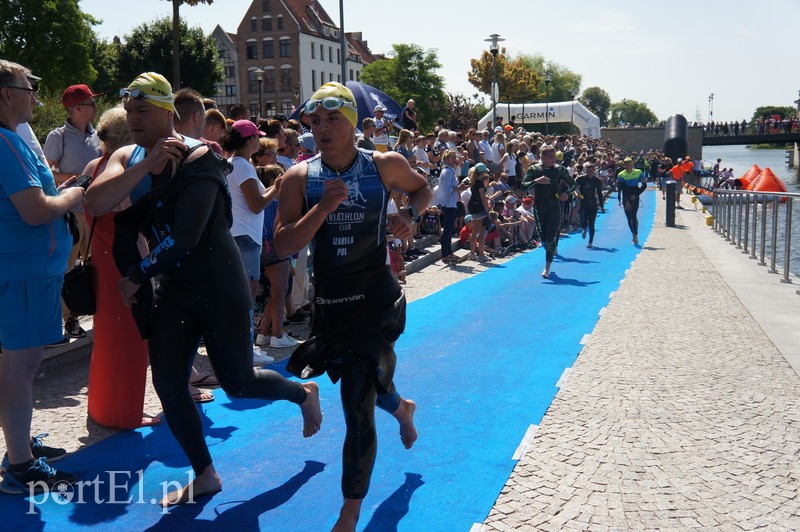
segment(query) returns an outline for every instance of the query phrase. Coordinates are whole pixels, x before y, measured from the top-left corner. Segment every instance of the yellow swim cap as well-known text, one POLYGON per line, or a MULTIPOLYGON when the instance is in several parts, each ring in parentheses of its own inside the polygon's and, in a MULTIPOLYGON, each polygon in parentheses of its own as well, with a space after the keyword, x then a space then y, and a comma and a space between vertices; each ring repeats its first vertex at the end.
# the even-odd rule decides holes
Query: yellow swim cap
POLYGON ((147 101, 153 105, 166 110, 174 112, 177 117, 177 112, 174 105, 174 99, 170 83, 160 74, 153 72, 141 73, 128 87, 120 90, 120 95, 136 98, 142 97, 147 101))
POLYGON ((331 110, 338 110, 343 114, 354 127, 357 127, 358 118, 357 107, 354 95, 350 89, 340 83, 334 82, 329 82, 321 86, 311 97, 306 105, 306 113, 312 114, 320 107, 331 110), (328 98, 332 98, 334 100, 322 101, 328 98))

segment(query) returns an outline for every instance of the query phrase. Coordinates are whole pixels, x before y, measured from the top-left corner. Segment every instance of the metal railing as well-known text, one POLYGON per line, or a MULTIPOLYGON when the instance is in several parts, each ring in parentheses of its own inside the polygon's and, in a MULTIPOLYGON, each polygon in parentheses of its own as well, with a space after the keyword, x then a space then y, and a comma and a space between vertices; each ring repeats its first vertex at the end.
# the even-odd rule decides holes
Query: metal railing
POLYGON ((793 262, 796 270, 800 270, 800 249, 792 226, 793 210, 800 207, 800 193, 784 193, 715 189, 711 210, 714 217, 713 230, 745 253, 749 253, 751 259, 757 259, 760 265, 768 266, 769 273, 779 273, 777 267, 781 265, 782 271, 781 283, 791 283, 792 268, 793 262), (793 248, 796 254, 792 258, 793 248))

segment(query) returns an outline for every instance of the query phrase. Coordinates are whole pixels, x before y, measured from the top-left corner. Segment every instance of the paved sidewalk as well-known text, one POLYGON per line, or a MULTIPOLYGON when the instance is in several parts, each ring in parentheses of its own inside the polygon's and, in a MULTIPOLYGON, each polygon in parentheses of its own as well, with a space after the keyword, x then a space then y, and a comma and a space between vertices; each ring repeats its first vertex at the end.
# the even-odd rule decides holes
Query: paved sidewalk
POLYGON ((738 287, 749 282, 749 291, 773 290, 776 286, 799 299, 781 298, 781 319, 796 324, 800 314, 800 296, 794 295, 795 286, 780 284, 776 276, 758 281, 759 272, 736 268, 737 279, 723 278, 711 261, 751 260, 736 250, 734 259, 724 257, 730 251, 708 237, 720 240, 694 211, 677 211, 678 228, 665 228, 664 203, 659 198, 656 225, 645 246, 607 308, 538 429, 529 450, 519 462, 481 530, 628 530, 701 528, 719 530, 755 529, 800 530, 800 379, 781 352, 764 331, 774 326, 764 305, 749 311, 726 281, 738 287), (704 242, 714 249, 699 248, 696 240, 704 242))

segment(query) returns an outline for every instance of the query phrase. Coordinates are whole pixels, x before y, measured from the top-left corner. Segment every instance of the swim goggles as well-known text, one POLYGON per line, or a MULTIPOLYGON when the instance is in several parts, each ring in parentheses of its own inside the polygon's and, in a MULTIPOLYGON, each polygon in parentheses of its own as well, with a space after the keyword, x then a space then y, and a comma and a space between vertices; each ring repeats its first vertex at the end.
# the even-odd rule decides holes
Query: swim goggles
POLYGON ((305 112, 308 114, 314 113, 319 106, 329 111, 334 111, 344 107, 357 112, 356 106, 352 103, 339 97, 329 96, 321 99, 312 99, 307 102, 305 106, 305 112))
POLYGON ((136 99, 147 99, 165 103, 173 103, 173 95, 165 95, 165 96, 149 94, 141 90, 137 89, 131 90, 127 88, 121 88, 119 91, 119 95, 122 97, 130 97, 136 99))

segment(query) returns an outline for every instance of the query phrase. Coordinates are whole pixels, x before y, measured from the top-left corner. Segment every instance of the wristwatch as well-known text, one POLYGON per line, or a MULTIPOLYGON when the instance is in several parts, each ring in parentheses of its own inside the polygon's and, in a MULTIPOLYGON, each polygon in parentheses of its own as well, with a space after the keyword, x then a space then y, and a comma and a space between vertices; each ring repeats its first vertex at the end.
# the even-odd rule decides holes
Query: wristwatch
POLYGON ((419 215, 419 214, 415 206, 412 204, 405 208, 404 211, 408 213, 412 221, 416 221, 418 219, 419 215))

